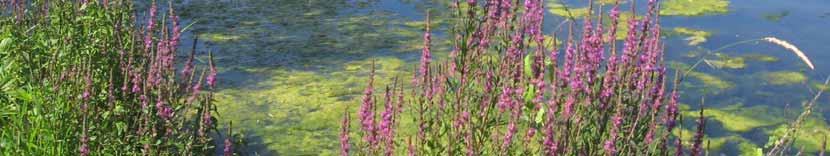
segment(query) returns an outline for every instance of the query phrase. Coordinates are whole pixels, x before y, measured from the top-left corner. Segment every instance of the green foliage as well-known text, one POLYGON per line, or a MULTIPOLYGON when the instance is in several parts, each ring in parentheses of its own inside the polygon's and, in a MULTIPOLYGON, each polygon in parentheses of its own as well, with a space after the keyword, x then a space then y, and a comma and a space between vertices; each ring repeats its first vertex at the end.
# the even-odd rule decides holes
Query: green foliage
POLYGON ((111 0, 107 5, 97 1, 85 2, 33 0, 11 7, 26 10, 9 15, 0 15, 0 110, 0 155, 199 155, 213 153, 213 143, 209 135, 197 135, 197 131, 208 133, 215 130, 211 128, 216 126, 202 122, 203 114, 214 111, 209 94, 198 94, 188 91, 192 80, 201 81, 201 75, 188 78, 174 76, 177 71, 171 67, 163 70, 157 57, 170 54, 161 50, 175 51, 171 47, 155 46, 175 41, 171 36, 181 32, 174 32, 167 18, 168 13, 160 13, 154 30, 140 33, 136 25, 132 0, 111 0), (155 37, 148 39, 149 48, 145 48, 139 39, 151 34, 155 37), (150 82, 148 75, 153 75, 153 68, 157 68, 157 84, 150 82), (169 118, 161 116, 163 108, 169 108, 173 115, 169 118), (139 86, 142 92, 131 92, 132 84, 139 86), (192 95, 196 96, 191 101, 185 100, 192 95), (133 83, 132 78, 138 78, 139 83, 133 83))

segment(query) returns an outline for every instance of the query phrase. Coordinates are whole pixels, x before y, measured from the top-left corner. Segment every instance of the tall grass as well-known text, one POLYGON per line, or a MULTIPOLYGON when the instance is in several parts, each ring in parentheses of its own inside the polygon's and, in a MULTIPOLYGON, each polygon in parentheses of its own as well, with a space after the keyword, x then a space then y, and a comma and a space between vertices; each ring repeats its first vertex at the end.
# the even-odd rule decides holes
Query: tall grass
POLYGON ((437 62, 431 58, 431 36, 427 25, 421 64, 412 81, 416 88, 406 92, 393 85, 379 97, 375 96, 371 81, 365 92, 358 114, 359 131, 353 132, 361 139, 350 139, 349 120, 344 118, 341 141, 342 155, 598 155, 679 155, 685 153, 692 155, 703 155, 703 118, 699 119, 697 134, 680 134, 694 136, 694 141, 684 143, 672 133, 679 125, 678 90, 667 88, 667 71, 662 59, 663 46, 656 0, 650 0, 642 19, 632 18, 628 21, 620 21, 620 5, 616 3, 606 17, 600 7, 588 7, 594 12, 582 19, 579 26, 576 21, 568 21, 567 35, 554 34, 553 38, 565 36, 564 44, 554 39, 546 39, 542 33, 543 13, 542 0, 490 0, 483 2, 470 1, 455 3, 454 13, 457 20, 450 26, 455 48, 446 62, 437 62), (620 46, 615 39, 619 27, 628 27, 625 39, 620 46), (415 132, 407 134, 406 126, 399 126, 402 119, 414 121, 415 132))
POLYGON ((0 153, 6 155, 203 155, 212 153, 214 148, 210 133, 215 132, 215 107, 212 102, 212 92, 215 85, 216 70, 212 61, 205 67, 195 67, 194 51, 185 61, 176 61, 182 28, 172 6, 160 12, 158 2, 154 1, 143 24, 139 26, 135 13, 144 11, 134 11, 132 1, 124 0, 86 1, 51 0, 33 0, 29 1, 6 1, 5 6, 8 13, 0 17, 0 41, 0 108, 0 153), (182 71, 177 70, 178 65, 183 67, 182 71))

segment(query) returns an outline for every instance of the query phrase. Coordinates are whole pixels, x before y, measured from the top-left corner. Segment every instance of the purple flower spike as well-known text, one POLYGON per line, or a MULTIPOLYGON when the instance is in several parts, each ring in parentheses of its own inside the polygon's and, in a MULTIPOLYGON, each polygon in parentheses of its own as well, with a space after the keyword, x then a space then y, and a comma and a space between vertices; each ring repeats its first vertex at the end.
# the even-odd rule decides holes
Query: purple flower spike
POLYGON ((88 147, 88 136, 87 138, 86 133, 83 133, 81 137, 81 144, 79 148, 79 155, 84 156, 85 156, 89 155, 90 151, 88 147))
POLYGON ((343 156, 348 156, 351 145, 349 143, 349 137, 350 123, 349 119, 350 117, 347 111, 345 114, 344 112, 344 118, 341 124, 340 143, 341 147, 341 151, 340 155, 343 156))
POLYGON ((212 88, 215 87, 215 86, 217 71, 212 55, 209 57, 211 57, 209 61, 210 71, 206 79, 206 83, 212 88))
POLYGON ((156 104, 157 113, 159 117, 165 120, 169 120, 172 116, 172 109, 167 106, 166 103, 163 98, 159 98, 156 104))
POLYGON ((616 143, 619 131, 622 121, 622 117, 623 113, 619 109, 618 112, 613 116, 612 121, 612 125, 610 133, 611 135, 609 139, 605 142, 604 146, 606 154, 606 155, 611 156, 617 155, 616 143))
POLYGON ((374 63, 372 66, 372 70, 370 74, 369 83, 364 91, 363 99, 358 115, 360 118, 362 128, 366 135, 365 134, 364 140, 367 142, 373 147, 377 145, 376 131, 375 124, 375 112, 373 94, 373 85, 374 67, 374 63))
POLYGON ((84 90, 82 94, 82 100, 87 101, 89 101, 91 94, 92 87, 93 83, 92 80, 91 75, 87 74, 84 79, 85 79, 85 86, 84 90))
POLYGON ((224 144, 223 155, 226 156, 233 156, 233 144, 229 137, 224 140, 224 144))
POLYGON ((512 92, 510 87, 507 87, 503 88, 501 96, 499 98, 498 104, 499 112, 503 112, 511 106, 512 99, 510 95, 511 95, 511 91, 512 92))
POLYGON ((151 5, 148 21, 147 23, 148 23, 145 30, 146 32, 144 39, 144 44, 145 52, 149 52, 150 49, 152 45, 153 39, 153 31, 156 24, 156 17, 158 9, 155 0, 151 5))
POLYGON ((205 112, 204 112, 202 117, 203 125, 204 125, 208 126, 213 124, 212 116, 209 110, 205 110, 205 112))
POLYGON ((504 137, 502 145, 502 148, 507 149, 510 145, 512 142, 514 134, 517 132, 516 121, 515 122, 512 118, 508 125, 508 129, 504 137))
MULTIPOLYGON (((425 32, 423 36, 424 41, 423 46, 421 60, 419 68, 419 74, 422 78, 421 79, 425 81, 426 81, 426 77, 429 72, 429 64, 430 66, 432 56, 431 55, 431 41, 430 26, 430 22, 429 13, 427 13, 425 25, 425 32)), ((412 81, 417 83, 418 81, 417 82, 418 77, 417 77, 412 81)), ((425 83, 427 82, 422 82, 425 83)))
POLYGON ((382 118, 379 127, 381 137, 384 142, 387 149, 385 149, 385 155, 390 156, 394 150, 394 143, 393 145, 394 138, 393 129, 392 125, 394 121, 393 116, 394 118, 395 109, 392 102, 393 101, 392 97, 392 93, 387 86, 385 93, 385 110, 381 114, 382 118))

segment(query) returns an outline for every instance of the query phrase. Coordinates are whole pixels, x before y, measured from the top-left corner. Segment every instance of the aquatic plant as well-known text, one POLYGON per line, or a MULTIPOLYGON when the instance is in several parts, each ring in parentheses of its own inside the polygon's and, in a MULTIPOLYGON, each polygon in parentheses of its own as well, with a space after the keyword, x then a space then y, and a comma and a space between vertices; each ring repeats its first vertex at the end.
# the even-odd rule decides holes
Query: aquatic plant
POLYGON ((405 94, 387 88, 383 100, 374 97, 372 73, 358 113, 361 120, 360 131, 353 133, 365 139, 358 141, 348 139, 349 134, 341 134, 341 147, 350 147, 340 155, 544 155, 662 155, 687 152, 697 155, 702 153, 703 126, 696 131, 697 139, 688 146, 670 132, 679 126, 679 90, 666 87, 667 71, 662 59, 663 52, 657 2, 649 0, 647 13, 640 18, 628 18, 627 25, 620 25, 619 4, 615 2, 611 15, 607 16, 590 4, 579 28, 574 21, 568 21, 567 40, 562 44, 543 42, 557 42, 556 38, 547 41, 542 34, 542 0, 513 1, 509 0, 490 0, 482 2, 470 1, 466 3, 456 2, 453 12, 456 20, 450 26, 450 35, 455 37, 453 49, 448 60, 435 60, 431 57, 430 32, 427 25, 421 63, 413 77, 414 87, 405 94), (376 130, 388 128, 382 122, 412 120, 412 127, 402 126, 392 134, 394 143, 378 143, 378 139, 391 134, 379 134, 376 130), (627 28, 622 44, 618 46, 615 34, 620 26, 627 28), (394 99, 388 97, 395 94, 406 100, 400 107, 389 105, 394 99), (375 103, 384 103, 385 113, 376 113, 375 103), (386 113, 389 109, 407 112, 400 115, 386 113), (612 25, 604 25, 607 17, 612 25))
POLYGON ((214 145, 210 132, 215 132, 215 105, 211 104, 215 81, 208 80, 210 90, 206 93, 199 93, 205 75, 194 74, 197 70, 193 63, 194 51, 186 63, 187 69, 178 74, 176 58, 183 29, 171 1, 166 9, 160 9, 157 1, 150 1, 149 16, 142 18, 134 17, 133 2, 125 0, 101 1, 58 1, 35 0, 31 1, 14 1, 17 9, 24 10, 13 14, 0 16, 0 39, 3 43, 0 47, 0 78, 3 88, 0 92, 0 107, 9 110, 0 116, 0 154, 10 155, 201 155, 213 153, 214 145), (142 23, 134 20, 147 20, 142 23))
POLYGON ((693 46, 698 45, 707 41, 707 38, 711 37, 712 33, 710 32, 688 28, 682 27, 677 27, 671 30, 674 32, 680 35, 688 36, 689 37, 683 39, 687 41, 688 41, 688 45, 693 46))
POLYGON ((762 74, 762 78, 769 83, 773 85, 790 85, 802 83, 807 81, 807 76, 800 72, 783 71, 779 71, 777 72, 772 72, 764 73, 762 74))
POLYGON ((711 14, 722 14, 728 12, 729 8, 729 0, 667 0, 662 3, 660 10, 660 15, 671 16, 697 16, 711 14))

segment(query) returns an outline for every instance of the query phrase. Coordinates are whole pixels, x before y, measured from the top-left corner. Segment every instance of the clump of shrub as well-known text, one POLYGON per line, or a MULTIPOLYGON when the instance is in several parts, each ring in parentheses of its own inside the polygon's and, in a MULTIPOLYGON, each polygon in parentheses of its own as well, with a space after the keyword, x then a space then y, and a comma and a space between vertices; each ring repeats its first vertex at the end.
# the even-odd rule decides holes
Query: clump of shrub
POLYGON ((155 0, 144 18, 145 23, 137 22, 132 1, 126 0, 82 1, 60 1, 35 0, 31 1, 3 1, 8 12, 0 17, 0 41, 0 108, 0 153, 7 155, 65 155, 69 154, 86 155, 110 154, 119 155, 202 155, 214 153, 213 134, 216 130, 215 107, 212 102, 212 92, 216 82, 216 67, 211 60, 206 67, 196 67, 195 50, 183 60, 178 60, 182 26, 170 2, 168 9, 161 9, 155 0))
POLYGON ((565 43, 549 43, 557 40, 545 40, 542 29, 544 13, 541 0, 491 0, 484 2, 468 1, 455 3, 455 21, 450 26, 450 34, 454 39, 454 48, 445 62, 438 62, 432 58, 430 29, 427 25, 421 63, 413 79, 414 89, 406 91, 395 85, 389 87, 377 98, 371 81, 365 92, 356 120, 344 119, 341 140, 342 155, 606 155, 660 155, 689 153, 693 155, 702 155, 703 121, 701 117, 695 134, 678 134, 693 135, 692 142, 684 143, 672 132, 679 126, 678 91, 667 87, 667 71, 662 59, 663 47, 656 1, 649 1, 647 11, 641 19, 629 18, 627 22, 620 21, 620 6, 617 1, 606 17, 601 7, 589 6, 586 18, 581 19, 581 29, 576 25, 576 21, 567 21, 560 25, 567 25, 567 35, 556 34, 563 31, 556 27, 553 37, 566 36, 565 43), (620 45, 615 39, 618 27, 627 27, 629 31, 620 45), (401 125, 403 120, 412 120, 413 125, 401 125), (359 130, 349 129, 354 120, 359 130), (565 45, 560 47, 545 45, 565 45))

